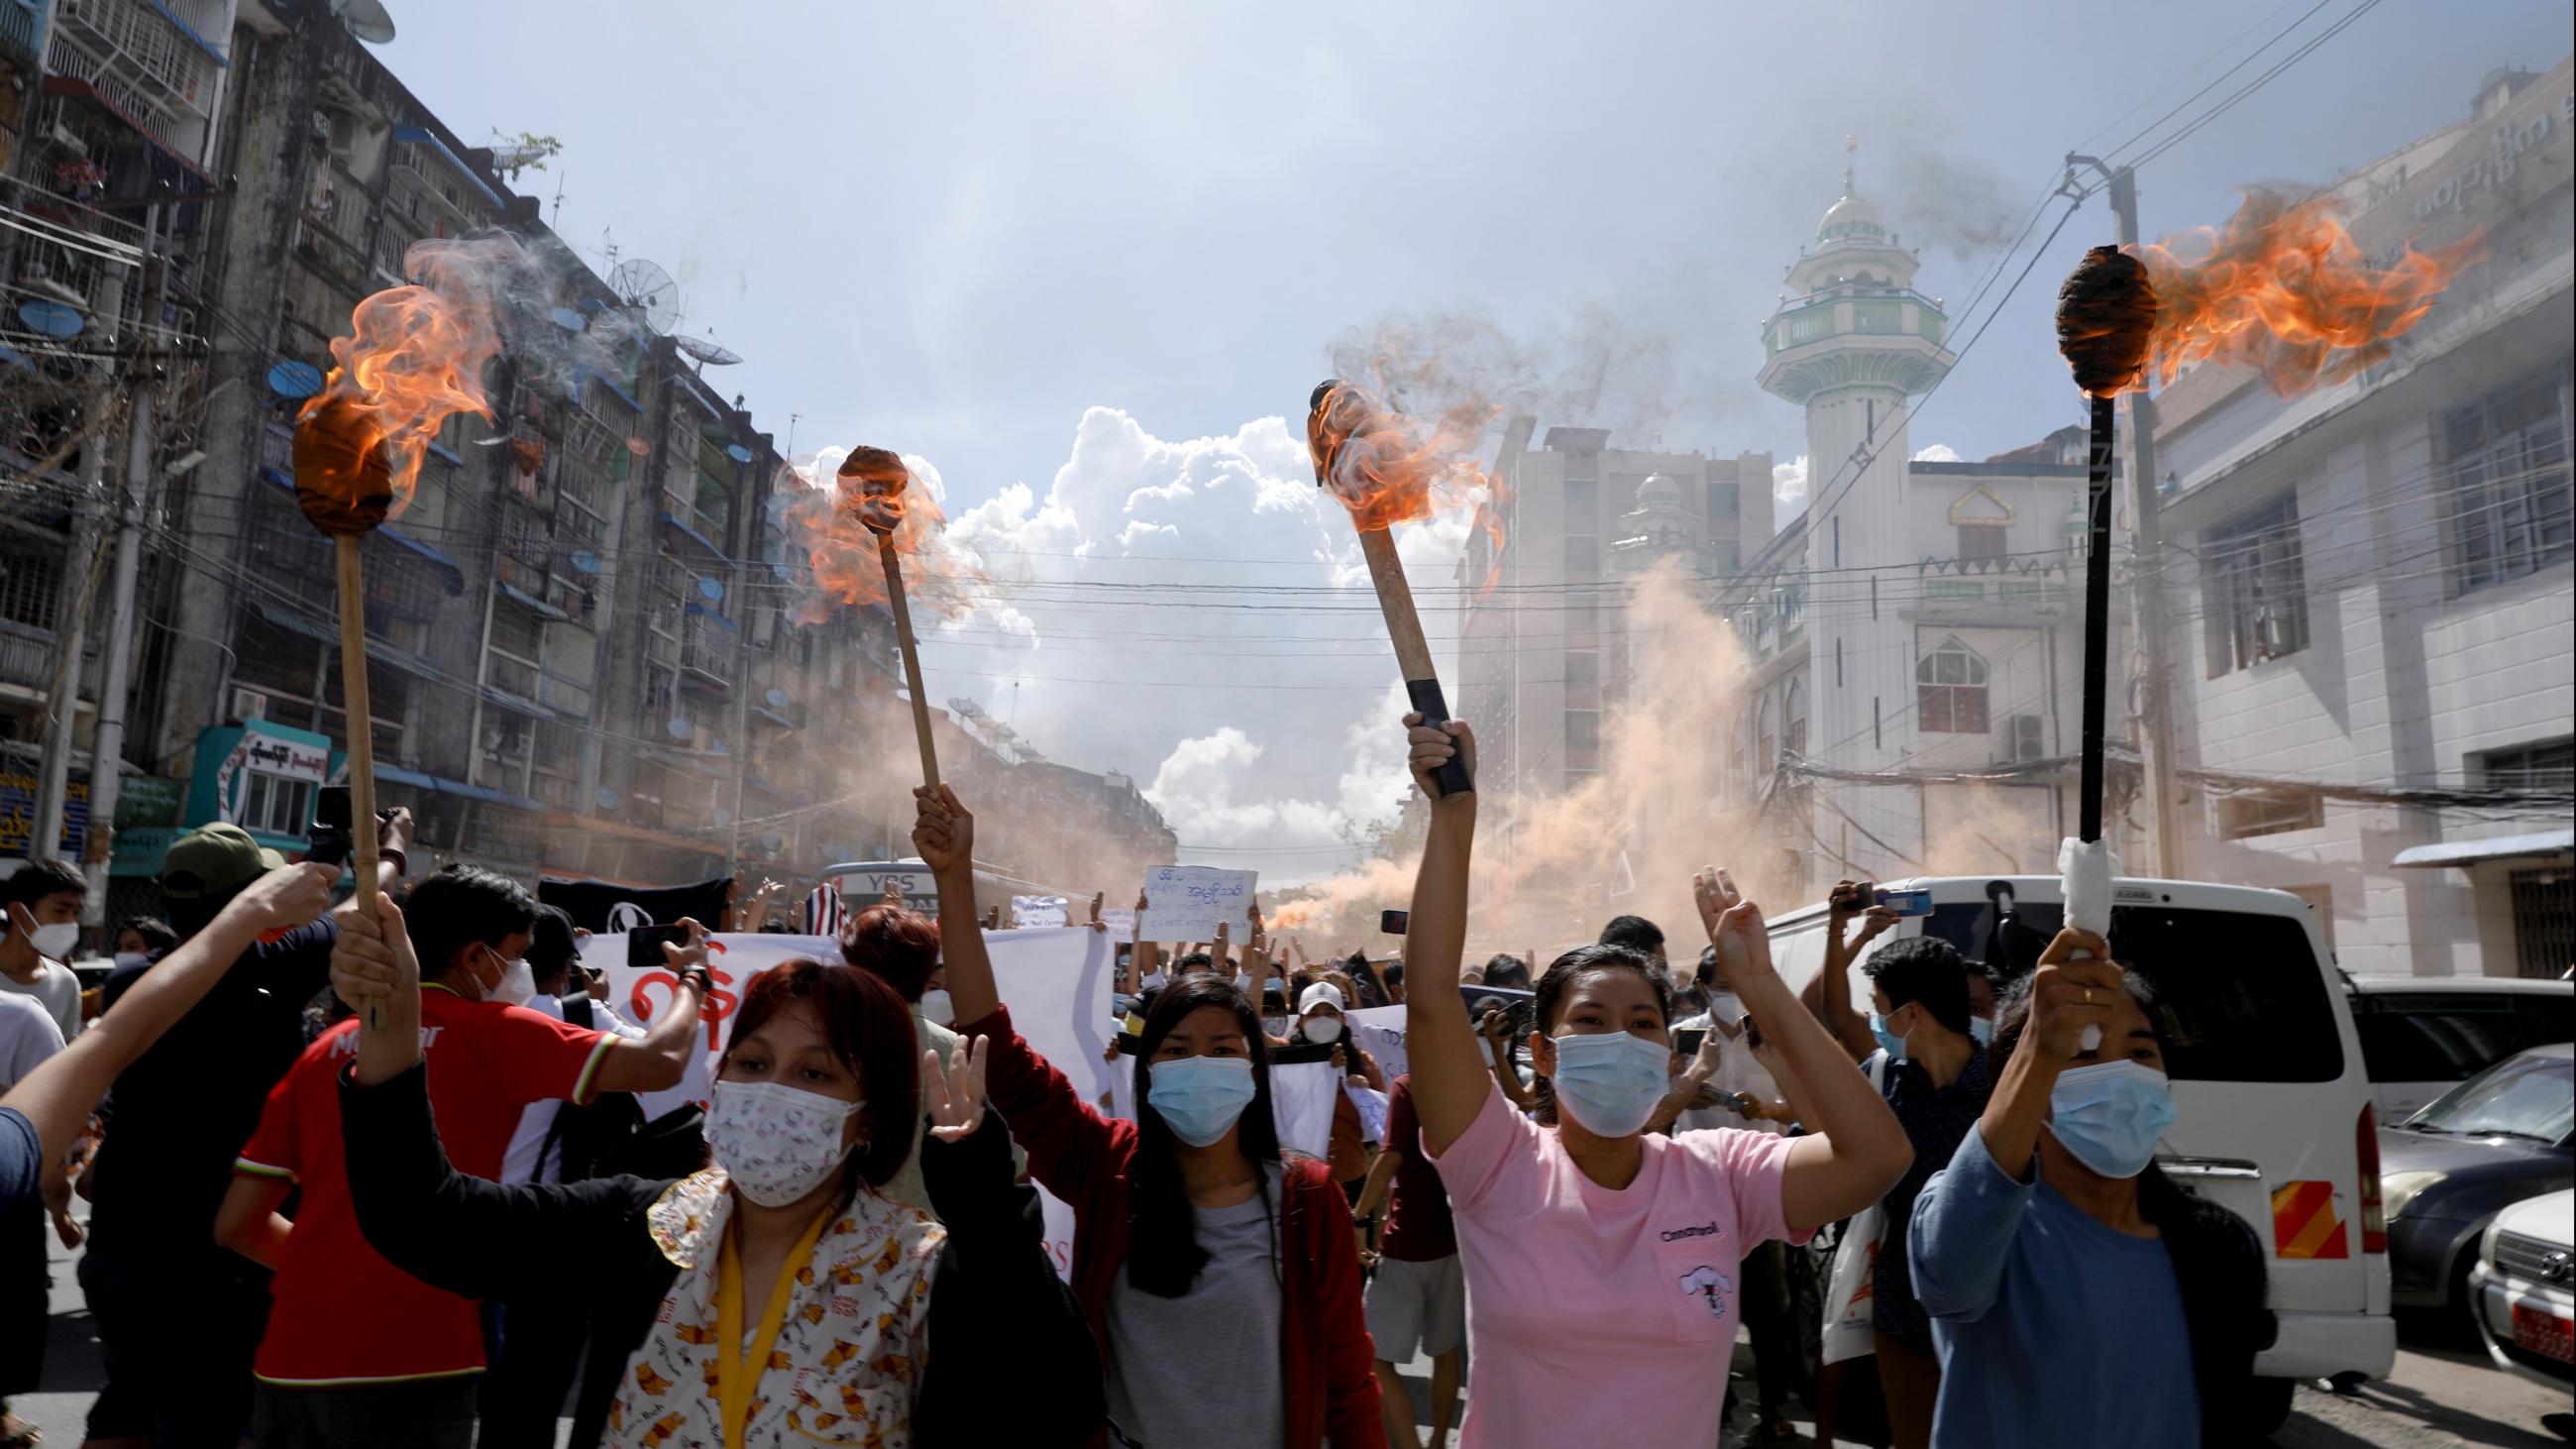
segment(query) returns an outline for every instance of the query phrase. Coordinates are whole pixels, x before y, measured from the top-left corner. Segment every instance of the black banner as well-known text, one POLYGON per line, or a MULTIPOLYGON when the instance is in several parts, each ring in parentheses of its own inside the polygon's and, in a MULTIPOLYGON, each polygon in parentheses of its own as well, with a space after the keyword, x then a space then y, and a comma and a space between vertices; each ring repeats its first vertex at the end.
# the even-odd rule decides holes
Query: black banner
POLYGON ((639 924, 674 924, 684 918, 695 919, 711 931, 722 930, 734 883, 730 878, 719 878, 689 885, 646 889, 590 880, 574 881, 540 880, 539 897, 541 903, 564 909, 576 926, 600 934, 619 933, 639 924))

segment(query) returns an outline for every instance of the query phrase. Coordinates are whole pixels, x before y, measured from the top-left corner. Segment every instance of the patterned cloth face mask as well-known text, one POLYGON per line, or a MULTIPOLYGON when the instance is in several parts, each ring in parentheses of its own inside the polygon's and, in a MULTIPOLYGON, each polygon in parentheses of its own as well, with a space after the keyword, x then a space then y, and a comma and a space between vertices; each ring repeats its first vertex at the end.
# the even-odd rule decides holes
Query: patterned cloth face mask
POLYGON ((719 1081, 713 1088, 705 1133, 715 1163, 724 1168, 733 1186, 752 1202, 769 1208, 787 1205, 806 1197, 835 1175, 853 1148, 843 1140, 843 1128, 861 1105, 775 1083, 719 1081))

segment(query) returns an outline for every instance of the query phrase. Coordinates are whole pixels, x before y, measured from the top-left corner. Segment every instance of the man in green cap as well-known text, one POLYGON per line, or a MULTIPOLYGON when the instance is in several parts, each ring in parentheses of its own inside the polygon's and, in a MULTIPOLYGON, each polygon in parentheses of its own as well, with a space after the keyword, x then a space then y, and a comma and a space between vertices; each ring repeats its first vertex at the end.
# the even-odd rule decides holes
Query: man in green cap
MULTIPOLYGON (((267 1272, 213 1241, 214 1215, 231 1183, 233 1154, 257 1125, 267 1094, 304 1050, 302 1008, 326 984, 337 923, 329 913, 250 948, 205 998, 116 1080, 94 1175, 90 1242, 78 1273, 103 1346, 107 1378, 90 1411, 88 1438, 232 1449, 249 1420, 252 1356, 268 1311, 267 1272)), ((241 890, 287 862, 236 825, 216 822, 191 831, 168 847, 161 878, 169 921, 184 942, 202 931, 241 890)), ((380 888, 393 890, 405 872, 413 820, 397 809, 380 828, 380 888)), ((100 993, 107 1009, 154 964, 117 969, 100 993)))

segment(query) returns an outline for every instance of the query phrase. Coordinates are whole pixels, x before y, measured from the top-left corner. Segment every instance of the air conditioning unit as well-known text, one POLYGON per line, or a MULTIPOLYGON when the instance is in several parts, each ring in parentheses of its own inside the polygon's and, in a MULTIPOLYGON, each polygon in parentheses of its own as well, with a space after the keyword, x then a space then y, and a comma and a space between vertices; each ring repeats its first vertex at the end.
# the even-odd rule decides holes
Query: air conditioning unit
POLYGON ((228 717, 245 721, 266 718, 268 699, 266 695, 250 689, 236 688, 231 691, 230 707, 227 712, 228 717))
POLYGON ((2019 714, 2008 717, 2010 762, 2036 761, 2046 757, 2044 718, 2035 714, 2019 714))

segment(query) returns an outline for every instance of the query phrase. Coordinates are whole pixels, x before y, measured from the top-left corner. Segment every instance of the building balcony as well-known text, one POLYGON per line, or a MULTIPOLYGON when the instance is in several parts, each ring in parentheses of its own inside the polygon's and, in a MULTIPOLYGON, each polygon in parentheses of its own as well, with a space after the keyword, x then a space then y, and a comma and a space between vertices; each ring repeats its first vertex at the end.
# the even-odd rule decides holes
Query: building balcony
POLYGON ((683 683, 691 683, 722 693, 730 693, 740 668, 740 638, 727 620, 693 610, 684 617, 679 652, 683 683))
POLYGON ((83 89, 171 154, 194 167, 201 167, 224 62, 213 46, 158 5, 138 0, 55 0, 55 20, 45 59, 49 90, 83 89))

